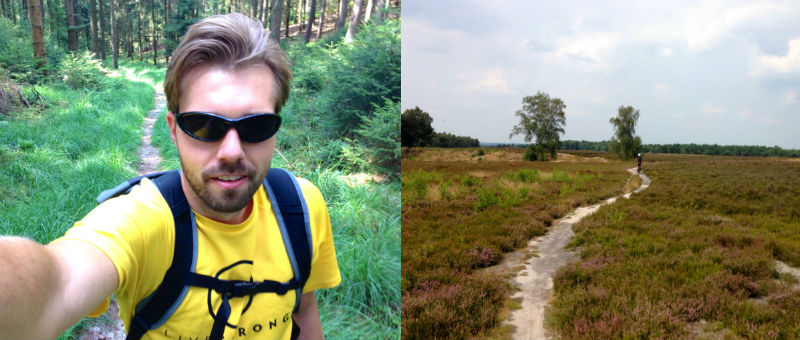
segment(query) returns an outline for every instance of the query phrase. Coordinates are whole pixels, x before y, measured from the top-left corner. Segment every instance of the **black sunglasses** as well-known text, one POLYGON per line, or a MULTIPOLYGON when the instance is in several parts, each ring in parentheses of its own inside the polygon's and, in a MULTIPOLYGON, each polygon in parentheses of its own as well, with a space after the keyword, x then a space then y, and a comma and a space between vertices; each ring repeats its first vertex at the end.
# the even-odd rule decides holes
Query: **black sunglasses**
POLYGON ((225 136, 230 128, 235 128, 241 140, 251 143, 256 143, 264 141, 270 138, 276 134, 281 124, 281 117, 273 113, 262 113, 250 115, 235 119, 230 119, 216 114, 204 112, 184 112, 176 115, 177 123, 180 128, 189 135, 199 140, 211 142, 220 140, 225 136))

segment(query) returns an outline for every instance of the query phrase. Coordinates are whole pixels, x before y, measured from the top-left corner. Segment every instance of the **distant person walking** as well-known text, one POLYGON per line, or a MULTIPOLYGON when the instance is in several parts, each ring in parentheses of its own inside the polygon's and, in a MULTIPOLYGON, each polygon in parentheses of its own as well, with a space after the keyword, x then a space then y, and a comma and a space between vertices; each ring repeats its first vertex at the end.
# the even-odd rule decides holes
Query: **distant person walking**
POLYGON ((637 167, 638 173, 641 173, 641 169, 642 157, 641 153, 638 153, 637 158, 637 167))

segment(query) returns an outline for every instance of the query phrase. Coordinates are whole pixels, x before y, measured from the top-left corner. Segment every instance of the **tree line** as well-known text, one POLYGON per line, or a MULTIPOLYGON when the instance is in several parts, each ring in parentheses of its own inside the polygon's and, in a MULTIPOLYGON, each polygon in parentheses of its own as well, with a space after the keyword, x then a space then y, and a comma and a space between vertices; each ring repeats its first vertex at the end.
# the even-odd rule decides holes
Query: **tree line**
MULTIPOLYGON (((641 152, 654 153, 683 154, 712 155, 731 156, 764 156, 787 157, 800 157, 800 150, 796 149, 784 149, 778 146, 766 147, 768 146, 743 145, 694 144, 696 143, 684 144, 646 144, 642 145, 641 152)), ((562 142, 562 150, 568 150, 610 151, 610 141, 582 141, 569 140, 562 142)))
POLYGON ((93 52, 99 59, 105 60, 108 54, 112 55, 114 68, 118 67, 117 59, 123 52, 130 60, 137 56, 140 61, 147 59, 158 65, 159 58, 168 64, 170 54, 190 25, 202 18, 210 15, 239 12, 262 21, 270 31, 270 40, 279 41, 282 35, 287 38, 293 29, 303 33, 303 39, 308 43, 313 33, 318 40, 323 32, 326 19, 336 12, 334 30, 342 29, 350 17, 346 40, 351 41, 361 21, 373 20, 380 24, 393 7, 399 7, 399 0, 213 0, 20 0, 0 0, 0 17, 10 20, 13 24, 30 26, 33 53, 37 69, 43 68, 47 63, 48 50, 53 50, 49 43, 72 52, 87 51, 93 52))
POLYGON ((401 145, 405 147, 477 147, 481 145, 478 139, 466 136, 458 136, 450 133, 438 132, 434 131, 431 125, 433 119, 430 114, 422 110, 418 106, 412 109, 408 109, 401 114, 401 145))

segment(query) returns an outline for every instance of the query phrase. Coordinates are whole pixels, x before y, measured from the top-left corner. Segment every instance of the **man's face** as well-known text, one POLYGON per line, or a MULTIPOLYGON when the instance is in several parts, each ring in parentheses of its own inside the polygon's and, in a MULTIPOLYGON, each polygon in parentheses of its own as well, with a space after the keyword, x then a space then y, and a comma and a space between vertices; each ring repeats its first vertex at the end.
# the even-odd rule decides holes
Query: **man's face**
MULTIPOLYGON (((197 140, 176 126, 175 113, 168 113, 167 118, 173 141, 178 149, 184 178, 184 191, 190 204, 195 211, 209 217, 225 222, 242 222, 249 214, 248 207, 253 195, 261 184, 269 168, 275 145, 275 136, 258 143, 249 143, 241 140, 236 129, 230 128, 222 139, 212 142, 197 140), (188 183, 192 190, 185 189, 188 183)), ((232 69, 203 65, 190 70, 182 80, 180 112, 194 111, 209 112, 232 119, 259 113, 274 113, 274 78, 269 68, 261 65, 232 69)))

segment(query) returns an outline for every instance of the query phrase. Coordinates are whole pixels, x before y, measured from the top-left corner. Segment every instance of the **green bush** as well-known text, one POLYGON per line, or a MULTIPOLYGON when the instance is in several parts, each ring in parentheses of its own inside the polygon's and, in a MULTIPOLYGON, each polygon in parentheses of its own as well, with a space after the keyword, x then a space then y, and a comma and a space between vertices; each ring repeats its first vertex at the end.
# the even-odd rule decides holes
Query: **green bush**
POLYGON ((387 100, 385 105, 377 109, 373 115, 362 118, 362 124, 355 132, 359 137, 355 140, 349 140, 353 145, 346 146, 343 152, 344 157, 359 167, 366 170, 376 170, 381 173, 390 174, 399 173, 400 167, 400 103, 387 100))
POLYGON ((63 82, 73 89, 85 88, 90 89, 95 89, 105 81, 105 77, 99 60, 95 59, 94 53, 86 51, 82 53, 70 53, 67 57, 62 60, 58 67, 58 74, 63 82))
POLYGON ((325 99, 321 104, 321 112, 327 113, 334 123, 334 129, 344 135, 351 135, 352 131, 359 126, 363 117, 373 110, 374 104, 384 103, 387 99, 398 103, 400 98, 400 23, 397 19, 378 26, 371 24, 364 25, 354 41, 350 43, 340 43, 332 54, 333 58, 329 73, 329 82, 319 95, 325 99))

